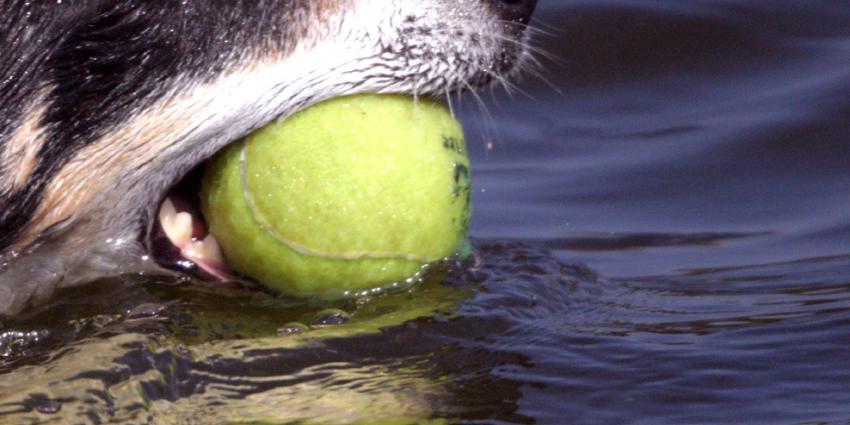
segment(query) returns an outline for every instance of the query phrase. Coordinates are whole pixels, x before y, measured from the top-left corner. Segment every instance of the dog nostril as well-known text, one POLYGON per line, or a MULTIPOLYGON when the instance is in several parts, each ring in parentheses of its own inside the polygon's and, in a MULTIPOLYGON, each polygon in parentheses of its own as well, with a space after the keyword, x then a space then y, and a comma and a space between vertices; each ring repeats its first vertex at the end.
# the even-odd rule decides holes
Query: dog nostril
POLYGON ((537 0, 487 0, 495 9, 503 20, 525 24, 529 21, 537 3, 537 0))

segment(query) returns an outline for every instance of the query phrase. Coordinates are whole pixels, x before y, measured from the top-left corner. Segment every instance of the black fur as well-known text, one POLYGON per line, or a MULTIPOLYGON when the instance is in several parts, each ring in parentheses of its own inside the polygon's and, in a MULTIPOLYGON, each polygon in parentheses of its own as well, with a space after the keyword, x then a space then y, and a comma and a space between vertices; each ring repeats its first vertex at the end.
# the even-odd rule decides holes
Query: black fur
POLYGON ((50 179, 82 148, 95 141, 107 131, 158 99, 176 85, 213 79, 227 64, 240 60, 246 46, 284 51, 299 26, 291 24, 298 14, 304 14, 318 2, 306 0, 76 0, 59 3, 43 1, 0 0, 0 106, 0 151, 40 88, 49 88, 47 111, 42 123, 47 130, 47 140, 38 153, 38 165, 30 179, 19 191, 0 190, 0 252, 8 248, 31 218, 50 179))

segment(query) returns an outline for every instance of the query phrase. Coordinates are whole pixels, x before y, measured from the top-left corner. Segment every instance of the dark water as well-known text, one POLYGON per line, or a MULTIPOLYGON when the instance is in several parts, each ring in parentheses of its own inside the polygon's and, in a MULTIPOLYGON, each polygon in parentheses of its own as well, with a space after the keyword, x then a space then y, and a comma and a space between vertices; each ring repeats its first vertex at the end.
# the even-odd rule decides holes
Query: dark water
POLYGON ((469 96, 463 109, 475 154, 475 257, 408 293, 336 306, 317 306, 277 300, 262 294, 126 278, 68 292, 55 305, 4 326, 0 344, 0 422, 253 423, 496 423, 513 424, 850 423, 850 3, 839 1, 675 1, 542 1, 538 24, 551 35, 538 37, 538 45, 559 60, 544 60, 547 83, 531 77, 511 96, 485 96, 487 114, 469 96))

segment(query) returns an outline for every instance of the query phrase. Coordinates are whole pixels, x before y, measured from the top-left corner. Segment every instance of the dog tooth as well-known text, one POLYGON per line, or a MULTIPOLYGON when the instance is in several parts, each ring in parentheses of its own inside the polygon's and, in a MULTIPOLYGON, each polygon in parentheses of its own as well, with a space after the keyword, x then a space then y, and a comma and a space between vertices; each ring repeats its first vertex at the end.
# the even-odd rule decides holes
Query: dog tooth
POLYGON ((161 226, 165 229, 166 227, 170 226, 176 213, 176 209, 173 203, 170 198, 166 198, 161 205, 159 212, 159 218, 161 226))
POLYGON ((201 264, 201 262, 212 265, 219 265, 223 264, 223 257, 216 239, 211 235, 207 235, 202 241, 194 240, 187 244, 183 250, 184 256, 193 260, 201 264))
POLYGON ((168 238, 174 245, 180 247, 191 240, 193 231, 193 219, 190 213, 186 212, 177 212, 175 205, 168 197, 161 206, 159 214, 160 225, 168 238))
POLYGON ((208 234, 201 243, 204 247, 202 248, 204 256, 208 261, 213 262, 220 266, 224 264, 224 260, 223 255, 221 251, 220 246, 216 238, 212 234, 208 234))
POLYGON ((166 233, 175 245, 176 246, 181 246, 192 240, 193 226, 193 219, 190 213, 186 212, 180 212, 174 217, 173 228, 173 236, 166 233))

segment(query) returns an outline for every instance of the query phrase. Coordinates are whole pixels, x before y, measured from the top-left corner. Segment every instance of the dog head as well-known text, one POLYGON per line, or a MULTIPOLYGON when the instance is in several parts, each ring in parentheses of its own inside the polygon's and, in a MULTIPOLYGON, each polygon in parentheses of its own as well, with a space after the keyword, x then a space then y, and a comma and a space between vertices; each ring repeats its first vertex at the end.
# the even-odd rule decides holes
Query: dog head
POLYGON ((439 96, 480 87, 510 78, 528 58, 526 25, 536 0, 268 0, 248 1, 202 0, 137 2, 129 0, 45 4, 16 0, 3 9, 17 11, 0 20, 3 31, 14 36, 0 43, 0 60, 9 64, 0 83, 0 99, 4 103, 0 134, 0 313, 14 312, 62 287, 105 275, 154 269, 146 242, 165 192, 190 170, 229 143, 273 120, 284 118, 305 107, 331 97, 366 92, 439 96))

